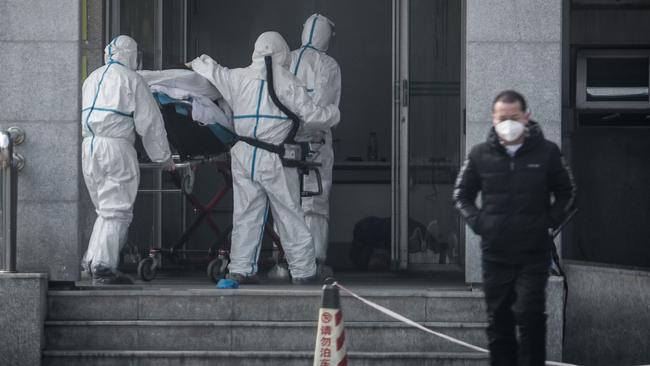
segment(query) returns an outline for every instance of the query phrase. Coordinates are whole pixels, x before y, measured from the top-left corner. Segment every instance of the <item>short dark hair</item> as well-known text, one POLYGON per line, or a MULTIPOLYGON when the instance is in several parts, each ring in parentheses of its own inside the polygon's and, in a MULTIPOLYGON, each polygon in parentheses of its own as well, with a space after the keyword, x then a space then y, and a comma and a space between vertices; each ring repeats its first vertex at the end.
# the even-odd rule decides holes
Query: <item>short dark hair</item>
POLYGON ((504 90, 499 93, 494 99, 492 105, 492 110, 497 102, 501 102, 509 104, 519 102, 523 112, 527 112, 527 103, 525 99, 522 94, 514 90, 504 90))

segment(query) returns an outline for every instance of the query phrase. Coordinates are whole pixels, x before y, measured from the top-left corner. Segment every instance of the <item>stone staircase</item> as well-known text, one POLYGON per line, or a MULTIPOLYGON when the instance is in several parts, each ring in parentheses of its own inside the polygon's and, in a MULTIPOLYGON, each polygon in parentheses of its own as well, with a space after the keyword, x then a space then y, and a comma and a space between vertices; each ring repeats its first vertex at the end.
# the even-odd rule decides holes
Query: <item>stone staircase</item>
MULTIPOLYGON (((297 289, 293 287, 270 289, 264 286, 253 286, 245 289, 232 290, 194 289, 150 289, 50 291, 48 295, 48 312, 45 327, 46 344, 43 356, 43 365, 244 365, 248 366, 263 365, 311 365, 316 332, 316 321, 322 295, 318 288, 297 289)), ((342 304, 350 365, 420 365, 470 366, 488 365, 487 357, 388 318, 351 297, 342 295, 342 304)), ((486 346, 483 299, 481 292, 463 291, 402 290, 398 291, 359 289, 361 295, 438 331, 482 347, 486 346)))

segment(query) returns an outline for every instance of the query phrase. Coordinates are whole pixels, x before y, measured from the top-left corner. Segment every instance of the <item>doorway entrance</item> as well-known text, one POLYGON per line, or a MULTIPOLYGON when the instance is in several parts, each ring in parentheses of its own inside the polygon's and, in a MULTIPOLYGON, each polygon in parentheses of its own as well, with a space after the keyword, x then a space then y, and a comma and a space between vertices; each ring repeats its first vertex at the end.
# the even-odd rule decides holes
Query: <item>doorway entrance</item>
MULTIPOLYGON (((255 38, 264 31, 275 30, 283 35, 293 50, 299 47, 303 21, 313 13, 323 13, 336 24, 336 34, 328 53, 339 62, 342 72, 341 122, 334 132, 335 166, 330 208, 330 264, 337 270, 376 270, 427 271, 441 269, 462 269, 464 247, 460 221, 451 203, 453 185, 462 155, 461 90, 462 11, 461 2, 454 0, 279 0, 275 1, 195 0, 176 1, 152 0, 134 2, 114 0, 110 2, 107 35, 130 34, 143 45, 145 69, 165 68, 205 53, 224 65, 232 68, 248 66, 255 38), (355 246, 368 249, 362 258, 355 257, 355 246)), ((210 188, 220 178, 205 175, 196 177, 195 192, 209 198, 210 188)), ((189 246, 205 247, 212 239, 208 230, 193 235, 189 246)), ((216 207, 214 218, 228 226, 230 203, 216 207)), ((164 224, 168 231, 174 226, 164 224)))

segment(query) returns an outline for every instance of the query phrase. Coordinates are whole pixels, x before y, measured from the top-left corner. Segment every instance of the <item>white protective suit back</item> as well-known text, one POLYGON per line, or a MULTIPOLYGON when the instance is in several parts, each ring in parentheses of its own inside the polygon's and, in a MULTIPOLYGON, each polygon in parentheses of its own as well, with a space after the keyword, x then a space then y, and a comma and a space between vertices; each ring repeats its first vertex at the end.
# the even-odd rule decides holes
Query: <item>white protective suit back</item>
POLYGON ((340 104, 341 82, 340 67, 336 61, 325 53, 329 46, 330 40, 333 35, 333 23, 323 15, 315 14, 308 18, 304 25, 302 36, 302 45, 300 49, 291 52, 291 71, 300 81, 304 83, 314 102, 319 105, 340 104))
POLYGON ((136 151, 133 146, 136 131, 141 136, 144 148, 152 161, 160 163, 170 161, 171 154, 160 110, 143 78, 134 71, 137 63, 137 44, 131 37, 121 35, 115 38, 105 48, 105 65, 92 72, 84 82, 82 89, 82 164, 83 177, 98 217, 95 222, 87 250, 82 261, 82 266, 95 274, 115 270, 118 264, 119 252, 125 242, 139 183, 139 170, 136 151))

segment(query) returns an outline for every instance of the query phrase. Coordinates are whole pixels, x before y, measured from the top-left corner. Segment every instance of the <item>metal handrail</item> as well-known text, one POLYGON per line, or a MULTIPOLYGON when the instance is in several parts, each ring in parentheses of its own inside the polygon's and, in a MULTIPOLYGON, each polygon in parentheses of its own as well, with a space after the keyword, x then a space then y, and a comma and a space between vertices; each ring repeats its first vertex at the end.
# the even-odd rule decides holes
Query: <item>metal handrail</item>
POLYGON ((18 171, 24 167, 24 158, 20 155, 14 152, 14 146, 22 143, 25 139, 25 135, 24 131, 16 127, 12 127, 4 131, 0 131, 0 180, 2 185, 0 188, 0 196, 2 200, 2 218, 0 222, 2 239, 4 246, 4 256, 0 273, 12 273, 16 272, 16 237, 17 227, 16 223, 17 213, 17 183, 18 171))
MULTIPOLYGON (((198 165, 202 164, 206 164, 218 162, 224 162, 228 161, 227 153, 218 155, 203 157, 196 158, 181 162, 178 156, 173 156, 175 163, 175 169, 182 169, 191 168, 198 165)), ((159 169, 164 165, 161 163, 155 163, 152 162, 148 163, 140 163, 139 166, 142 169, 159 169)))

